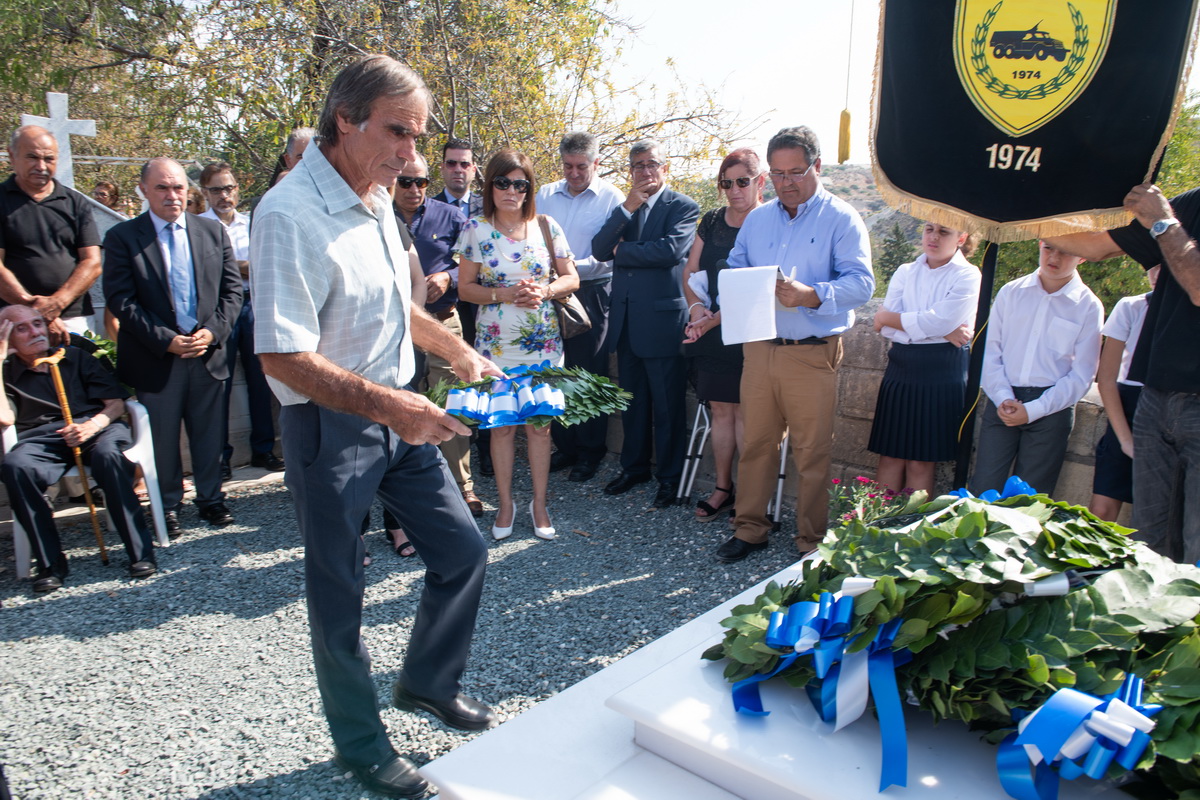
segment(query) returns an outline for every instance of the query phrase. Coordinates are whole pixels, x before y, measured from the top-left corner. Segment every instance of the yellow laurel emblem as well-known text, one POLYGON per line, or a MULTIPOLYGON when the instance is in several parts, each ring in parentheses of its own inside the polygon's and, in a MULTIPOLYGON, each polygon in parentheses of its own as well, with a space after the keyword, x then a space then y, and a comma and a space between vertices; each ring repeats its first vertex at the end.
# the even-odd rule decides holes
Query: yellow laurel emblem
POLYGON ((956 9, 954 51, 959 78, 978 110, 1003 132, 1016 137, 1028 134, 1055 118, 1075 100, 1088 85, 1106 54, 1118 0, 1077 0, 1054 2, 1043 0, 958 0, 956 9))

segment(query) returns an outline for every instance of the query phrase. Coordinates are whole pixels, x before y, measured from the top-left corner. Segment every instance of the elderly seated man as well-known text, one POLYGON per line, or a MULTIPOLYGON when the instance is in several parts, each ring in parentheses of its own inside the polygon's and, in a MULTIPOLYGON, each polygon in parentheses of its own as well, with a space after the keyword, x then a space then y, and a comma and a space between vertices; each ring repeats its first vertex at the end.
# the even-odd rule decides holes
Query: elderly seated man
POLYGON ((157 571, 149 529, 133 487, 133 465, 122 454, 131 444, 130 430, 122 419, 127 393, 99 360, 77 348, 69 347, 58 365, 73 419, 72 425, 66 425, 49 366, 34 361, 50 354, 46 320, 30 307, 15 305, 0 309, 0 360, 4 361, 0 376, 8 403, 0 403, 0 428, 16 424, 19 440, 0 466, 0 479, 6 485, 14 516, 30 538, 39 568, 32 587, 36 593, 60 589, 69 569, 44 491, 74 465, 72 447, 81 447, 83 459, 107 499, 109 509, 130 559, 129 576, 144 579, 157 571))

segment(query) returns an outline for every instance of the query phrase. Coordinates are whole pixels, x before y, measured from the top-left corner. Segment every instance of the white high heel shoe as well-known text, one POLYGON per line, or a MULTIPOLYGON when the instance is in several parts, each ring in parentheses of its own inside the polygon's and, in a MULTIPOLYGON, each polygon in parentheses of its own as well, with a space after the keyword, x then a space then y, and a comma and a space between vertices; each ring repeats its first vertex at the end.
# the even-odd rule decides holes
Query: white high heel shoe
MULTIPOLYGON (((498 526, 494 524, 491 529, 491 533, 495 540, 502 540, 508 538, 512 533, 513 525, 510 521, 510 526, 504 527, 498 526)), ((515 507, 513 516, 515 522, 515 507)), ((497 511, 497 516, 500 514, 497 511)))
POLYGON ((529 506, 529 511, 533 527, 534 535, 539 538, 545 540, 553 540, 556 536, 556 532, 553 525, 546 527, 539 527, 534 516, 534 502, 532 499, 529 506))

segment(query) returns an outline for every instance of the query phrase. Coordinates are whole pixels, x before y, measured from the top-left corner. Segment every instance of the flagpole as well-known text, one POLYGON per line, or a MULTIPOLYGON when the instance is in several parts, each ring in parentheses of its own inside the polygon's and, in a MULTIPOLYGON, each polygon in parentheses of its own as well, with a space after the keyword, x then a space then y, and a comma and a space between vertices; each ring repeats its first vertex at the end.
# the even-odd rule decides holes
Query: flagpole
POLYGON ((980 386, 983 360, 987 336, 987 324, 990 314, 998 251, 998 244, 988 241, 983 258, 981 284, 975 323, 977 333, 972 343, 969 364, 963 419, 959 432, 958 453, 954 483, 955 488, 966 487, 969 472, 974 439, 977 400, 982 401, 979 390, 980 386))

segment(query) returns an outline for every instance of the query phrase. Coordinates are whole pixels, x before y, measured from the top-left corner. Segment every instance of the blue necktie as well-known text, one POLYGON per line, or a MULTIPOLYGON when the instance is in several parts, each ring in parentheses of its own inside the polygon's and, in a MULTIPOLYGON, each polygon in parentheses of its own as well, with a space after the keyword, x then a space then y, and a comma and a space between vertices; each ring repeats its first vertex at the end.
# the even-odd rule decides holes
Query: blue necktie
POLYGON ((182 231, 182 227, 175 223, 169 223, 162 229, 170 258, 170 281, 177 326, 182 331, 190 334, 198 324, 195 317, 196 305, 196 298, 194 282, 191 275, 191 266, 184 247, 178 240, 177 231, 182 231))

